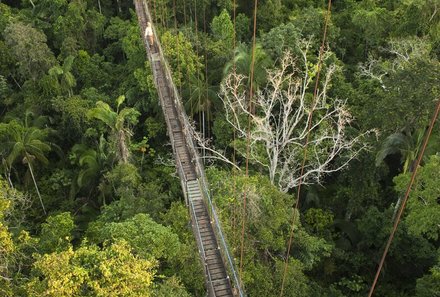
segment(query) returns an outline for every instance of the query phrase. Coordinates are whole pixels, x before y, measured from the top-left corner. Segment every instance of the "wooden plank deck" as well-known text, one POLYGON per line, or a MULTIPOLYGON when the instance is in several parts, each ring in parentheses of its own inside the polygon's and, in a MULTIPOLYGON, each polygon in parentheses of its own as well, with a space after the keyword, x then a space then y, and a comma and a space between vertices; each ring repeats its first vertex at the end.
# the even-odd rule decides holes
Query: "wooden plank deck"
MULTIPOLYGON (((179 112, 174 103, 173 86, 172 81, 167 81, 165 70, 158 47, 153 48, 154 53, 150 53, 146 45, 146 51, 152 65, 156 88, 157 88, 163 112, 167 123, 168 133, 172 144, 177 170, 183 173, 182 187, 188 199, 187 203, 190 211, 193 231, 195 237, 198 245, 202 263, 205 269, 205 276, 208 295, 211 296, 221 297, 234 296, 230 280, 227 274, 225 265, 220 252, 209 214, 198 179, 195 165, 187 143, 188 143, 187 135, 183 132, 183 124, 179 116, 179 112)), ((145 31, 148 14, 146 13, 144 3, 140 0, 134 0, 140 28, 142 33, 145 31)))

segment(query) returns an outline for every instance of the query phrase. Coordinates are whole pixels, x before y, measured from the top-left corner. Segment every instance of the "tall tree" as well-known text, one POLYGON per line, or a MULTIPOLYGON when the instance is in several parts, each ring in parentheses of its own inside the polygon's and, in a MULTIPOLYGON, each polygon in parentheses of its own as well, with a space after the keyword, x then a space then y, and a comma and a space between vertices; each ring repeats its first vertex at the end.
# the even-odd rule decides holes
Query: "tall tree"
POLYGON ((33 266, 33 276, 26 286, 27 296, 58 296, 62 297, 91 295, 96 296, 151 296, 156 264, 154 260, 143 260, 133 253, 129 244, 125 241, 120 241, 111 245, 106 245, 102 248, 84 245, 74 251, 71 247, 65 251, 49 254, 39 257, 33 266))
POLYGON ((119 109, 121 105, 125 100, 125 96, 122 95, 116 99, 117 107, 115 112, 107 103, 100 101, 96 102, 96 107, 92 109, 88 112, 88 116, 100 120, 110 128, 112 141, 114 145, 118 161, 124 163, 128 163, 129 155, 129 150, 128 145, 132 133, 128 125, 137 123, 137 119, 140 114, 138 111, 133 108, 124 108, 120 111, 119 109))
POLYGON ((200 57, 197 56, 188 38, 180 31, 175 37, 169 30, 161 36, 162 45, 167 59, 173 71, 173 80, 177 87, 189 88, 189 84, 185 78, 196 76, 196 73, 202 72, 203 65, 200 61, 200 57))
POLYGON ((314 102, 310 97, 309 89, 315 75, 316 67, 307 60, 308 54, 304 49, 302 66, 298 66, 292 56, 288 52, 283 58, 278 69, 274 69, 267 72, 268 83, 263 91, 259 91, 254 97, 256 107, 254 112, 249 111, 246 82, 246 76, 230 74, 222 85, 221 96, 225 109, 227 121, 236 129, 240 141, 235 144, 239 152, 244 155, 243 141, 249 136, 250 148, 250 159, 267 170, 272 183, 278 186, 283 192, 297 186, 300 180, 305 184, 320 183, 323 176, 342 169, 363 150, 369 147, 364 140, 365 135, 371 131, 363 133, 349 133, 349 126, 352 120, 345 101, 329 98, 327 93, 331 83, 332 76, 337 69, 335 65, 329 65, 319 91, 314 102), (303 173, 301 169, 301 160, 305 148, 309 151, 303 173), (248 118, 251 129, 248 134, 248 118), (311 121, 309 137, 309 121, 311 121), (306 70, 299 70, 304 66, 306 70))
MULTIPOLYGON (((383 49, 385 57, 377 57, 372 54, 365 63, 360 64, 359 73, 363 81, 367 78, 377 85, 372 88, 367 82, 361 81, 359 89, 363 91, 364 86, 368 86, 365 90, 368 95, 360 97, 363 102, 359 102, 362 109, 359 114, 363 122, 368 126, 378 127, 385 135, 389 135, 405 128, 412 133, 417 129, 425 126, 428 122, 434 102, 440 94, 439 84, 440 66, 438 59, 432 53, 432 47, 426 39, 413 36, 411 37, 390 39, 386 48, 383 49)), ((352 98, 357 101, 359 98, 352 98)))
POLYGON ((62 66, 55 66, 49 69, 49 75, 55 80, 57 84, 56 89, 60 88, 63 93, 67 93, 68 97, 73 97, 73 89, 76 85, 76 80, 72 73, 72 68, 74 60, 74 56, 68 56, 64 61, 62 66))
MULTIPOLYGON (((440 236, 440 206, 439 202, 440 192, 440 178, 439 174, 440 162, 440 156, 434 154, 425 165, 419 169, 418 173, 417 182, 410 194, 407 206, 408 214, 405 219, 405 223, 408 227, 408 231, 414 235, 423 235, 434 242, 438 240, 440 236)), ((394 180, 396 184, 396 190, 400 193, 404 193, 410 178, 410 173, 405 173, 396 177, 394 180)))
POLYGON ((11 284, 12 280, 11 263, 13 258, 13 254, 16 248, 12 238, 12 235, 9 230, 4 218, 6 213, 11 206, 10 202, 4 194, 7 192, 8 188, 5 181, 0 178, 0 252, 0 293, 3 296, 12 296, 11 284))
POLYGON ((33 169, 36 162, 38 161, 44 164, 48 164, 49 162, 45 155, 47 153, 51 150, 51 146, 45 141, 48 135, 48 131, 45 129, 40 129, 36 127, 28 127, 14 120, 6 124, 1 122, 0 126, 0 136, 5 145, 0 153, 6 161, 7 166, 7 170, 11 170, 13 165, 17 160, 21 160, 23 164, 27 165, 30 173, 38 196, 44 213, 46 212, 35 177, 34 171, 33 169))
MULTIPOLYGON (((244 76, 244 81, 249 88, 250 84, 250 80, 249 80, 251 68, 252 58, 252 48, 247 46, 244 44, 240 44, 234 51, 234 56, 233 61, 230 61, 225 67, 224 72, 226 75, 234 71, 233 67, 235 66, 235 72, 244 76)), ((254 78, 253 86, 257 91, 266 81, 266 68, 272 64, 270 59, 265 52, 260 44, 257 44, 255 49, 254 78)))
POLYGON ((48 71, 56 62, 54 55, 46 43, 47 42, 47 38, 45 34, 29 25, 18 22, 7 25, 4 34, 6 43, 11 50, 11 52, 18 66, 18 72, 24 80, 30 80, 35 81, 48 71))

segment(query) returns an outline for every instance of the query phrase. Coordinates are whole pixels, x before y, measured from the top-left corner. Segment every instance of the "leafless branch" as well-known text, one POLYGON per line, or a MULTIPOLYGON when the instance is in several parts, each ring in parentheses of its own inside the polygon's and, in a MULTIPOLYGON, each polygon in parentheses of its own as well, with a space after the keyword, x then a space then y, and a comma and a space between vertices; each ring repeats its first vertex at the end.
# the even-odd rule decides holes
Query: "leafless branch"
POLYGON ((158 155, 154 162, 157 165, 162 165, 168 167, 174 167, 176 166, 174 161, 173 159, 168 157, 164 157, 160 155, 158 155))
POLYGON ((225 110, 226 120, 237 132, 238 138, 245 139, 247 134, 248 118, 251 122, 250 141, 250 157, 251 161, 267 170, 271 182, 278 186, 280 190, 285 191, 298 185, 300 178, 305 184, 320 183, 324 175, 341 170, 363 150, 368 149, 368 145, 365 141, 366 135, 375 131, 367 131, 354 137, 346 135, 346 129, 353 120, 348 110, 345 100, 332 99, 327 96, 332 77, 338 69, 336 65, 326 66, 326 73, 321 83, 314 104, 310 99, 311 84, 316 73, 316 67, 312 66, 308 60, 308 43, 305 43, 299 63, 289 52, 281 59, 279 68, 267 70, 267 84, 265 88, 256 92, 254 99, 255 113, 248 111, 248 97, 244 86, 245 76, 232 73, 227 76, 221 86, 221 97, 225 110), (300 166, 309 128, 307 123, 313 111, 313 119, 310 131, 309 156, 305 166, 305 173, 300 177, 300 166))
POLYGON ((217 149, 210 144, 210 140, 203 137, 201 133, 197 131, 196 131, 194 123, 190 123, 186 129, 187 133, 190 133, 196 142, 198 146, 198 149, 203 149, 210 153, 210 155, 206 155, 202 158, 207 159, 212 159, 221 161, 231 165, 235 168, 239 170, 241 170, 240 168, 226 157, 223 152, 217 149))
POLYGON ((384 85, 382 78, 389 73, 380 65, 381 61, 372 57, 373 56, 369 56, 367 62, 359 64, 360 75, 366 77, 379 81, 382 86, 384 85))

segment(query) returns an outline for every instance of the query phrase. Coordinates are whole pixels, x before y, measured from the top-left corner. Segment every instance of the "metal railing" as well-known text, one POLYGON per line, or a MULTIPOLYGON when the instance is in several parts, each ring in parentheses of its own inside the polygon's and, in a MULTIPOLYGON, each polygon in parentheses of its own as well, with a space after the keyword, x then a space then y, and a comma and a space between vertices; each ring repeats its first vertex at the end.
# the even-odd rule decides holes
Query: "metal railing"
MULTIPOLYGON (((206 204, 209 208, 213 222, 216 228, 213 228, 215 234, 221 245, 220 250, 225 263, 228 273, 233 275, 233 285, 237 290, 240 297, 244 297, 245 295, 241 281, 235 268, 234 260, 228 247, 227 241, 223 233, 220 221, 217 214, 209 192, 209 188, 204 171, 203 165, 201 164, 199 155, 193 139, 191 126, 181 102, 180 97, 171 75, 171 69, 163 55, 163 50, 154 25, 151 26, 155 37, 155 44, 157 48, 157 54, 164 68, 166 85, 171 87, 172 90, 168 89, 173 101, 174 106, 177 111, 179 119, 182 125, 182 132, 186 135, 185 139, 196 166, 196 172, 202 192, 202 196, 206 204)), ((188 193, 187 183, 180 159, 174 145, 172 133, 172 126, 165 114, 170 136, 173 146, 173 150, 180 167, 179 174, 185 181, 185 188, 188 193)), ((146 1, 142 0, 144 11, 147 17, 147 21, 152 21, 151 15, 146 1)), ((204 259, 206 259, 206 255, 202 244, 200 232, 197 220, 195 220, 198 235, 201 247, 199 247, 203 253, 204 259)), ((147 46, 148 55, 152 66, 153 74, 158 77, 154 67, 152 54, 147 46)), ((196 216, 193 204, 187 196, 186 198, 187 202, 193 212, 193 215, 196 216)), ((209 282, 212 288, 212 280, 205 263, 205 268, 209 282)), ((185 192, 185 197, 189 194, 185 192)))
MULTIPOLYGON (((227 241, 223 233, 220 220, 219 219, 213 202, 209 193, 209 189, 206 183, 206 177, 203 175, 201 178, 201 188, 203 189, 203 193, 208 206, 209 206, 211 214, 211 218, 216 228, 214 229, 217 239, 220 239, 219 244, 223 247, 219 249, 224 259, 227 259, 226 266, 227 270, 233 277, 233 282, 237 290, 240 297, 244 297, 245 294, 242 288, 243 287, 241 281, 235 268, 235 262, 229 249, 227 241)), ((199 181, 200 184, 200 178, 199 181)))
MULTIPOLYGON (((176 149, 174 145, 174 137, 171 123, 169 118, 166 113, 166 106, 163 106, 162 110, 163 112, 167 127, 169 132, 169 136, 173 151, 173 155, 175 156, 177 163, 176 165, 181 184, 183 190, 186 186, 187 181, 185 173, 183 171, 183 167, 180 158, 176 149)), ((144 46, 147 52, 147 56, 150 62, 151 67, 152 69, 153 75, 156 79, 158 77, 156 68, 155 67, 153 58, 153 54, 151 51, 149 46, 144 46)), ((164 98, 164 95, 161 96, 162 90, 159 88, 156 89, 160 98, 164 98)), ((184 191, 185 202, 188 206, 188 200, 187 193, 188 192, 184 191)), ((142 38, 143 44, 147 45, 146 39, 142 38)), ((141 1, 135 1, 136 8, 141 1)), ((159 100, 160 105, 165 105, 165 102, 162 102, 159 100)), ((149 19, 145 19, 145 22, 149 21, 149 19)), ((140 15, 139 17, 143 18, 144 16, 140 15)), ((142 5, 144 5, 144 3, 142 0, 142 5)), ((141 33, 143 37, 143 32, 141 32, 141 33)), ((144 11, 143 9, 140 11, 144 11)))
MULTIPOLYGON (((210 290, 213 296, 215 291, 214 289, 212 277, 208 268, 206 260, 207 258, 205 250, 203 246, 203 243, 200 231, 200 227, 196 218, 193 221, 196 231, 198 238, 196 241, 198 245, 199 251, 201 253, 204 260, 204 264, 203 262, 205 273, 208 279, 207 281, 208 287, 209 285, 208 290, 210 290)), ((194 206, 193 202, 189 199, 189 205, 193 215, 192 217, 195 218, 197 217, 194 206)))

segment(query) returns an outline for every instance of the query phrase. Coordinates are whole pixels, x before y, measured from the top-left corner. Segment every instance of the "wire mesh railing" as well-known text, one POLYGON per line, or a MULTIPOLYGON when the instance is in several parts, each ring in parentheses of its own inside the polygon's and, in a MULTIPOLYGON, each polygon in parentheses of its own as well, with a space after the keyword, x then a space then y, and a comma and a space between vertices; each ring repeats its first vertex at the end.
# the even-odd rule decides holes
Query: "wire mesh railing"
POLYGON ((202 183, 201 187, 203 190, 205 199, 210 209, 211 217, 212 221, 215 226, 214 232, 215 232, 217 239, 220 239, 219 243, 221 247, 220 246, 220 251, 222 254, 223 259, 227 259, 227 263, 226 267, 229 275, 232 275, 232 280, 237 290, 240 297, 245 297, 242 284, 240 279, 238 273, 235 268, 235 261, 229 248, 229 246, 222 230, 221 222, 218 216, 213 202, 206 186, 206 183, 203 187, 204 182, 202 177, 202 183))
MULTIPOLYGON (((208 279, 207 281, 208 287, 209 285, 208 290, 211 291, 212 296, 214 292, 213 280, 210 272, 207 266, 206 260, 207 258, 206 252, 204 248, 202 243, 202 239, 200 229, 200 227, 197 220, 194 220, 194 225, 196 229, 196 233, 198 237, 198 240, 196 240, 199 250, 204 260, 205 260, 203 264, 204 266, 205 273, 208 279)), ((193 201, 189 200, 189 205, 192 212, 194 218, 197 217, 193 201)), ((188 188, 186 188, 187 193, 188 192, 188 188)))

